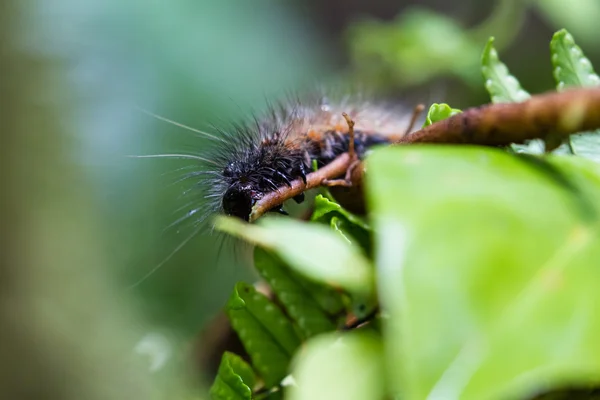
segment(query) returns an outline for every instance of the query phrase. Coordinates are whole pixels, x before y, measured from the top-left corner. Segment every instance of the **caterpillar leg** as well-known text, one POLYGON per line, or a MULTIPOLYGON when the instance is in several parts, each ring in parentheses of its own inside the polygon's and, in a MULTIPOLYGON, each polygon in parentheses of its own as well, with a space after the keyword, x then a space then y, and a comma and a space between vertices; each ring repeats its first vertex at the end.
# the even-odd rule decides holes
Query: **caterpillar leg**
POLYGON ((269 212, 278 213, 287 216, 289 215, 289 213, 283 209, 283 205, 281 204, 267 211, 269 212))
POLYGON ((404 134, 404 136, 410 133, 414 127, 415 124, 418 118, 423 111, 424 111, 425 107, 423 104, 419 104, 413 109, 413 113, 409 124, 404 134))
POLYGON ((351 162, 346 171, 345 177, 342 179, 334 179, 332 180, 326 179, 322 181, 322 185, 331 187, 336 186, 351 187, 352 185, 351 176, 354 169, 360 162, 359 158, 351 162))
POLYGON ((345 177, 342 179, 334 179, 332 180, 326 179, 321 182, 322 185, 327 186, 338 186, 351 187, 352 185, 351 176, 354 169, 360 162, 356 153, 355 148, 355 139, 354 128, 355 122, 351 119, 347 113, 342 113, 342 115, 345 119, 348 125, 349 131, 348 129, 349 140, 348 153, 350 157, 350 162, 346 171, 345 177))

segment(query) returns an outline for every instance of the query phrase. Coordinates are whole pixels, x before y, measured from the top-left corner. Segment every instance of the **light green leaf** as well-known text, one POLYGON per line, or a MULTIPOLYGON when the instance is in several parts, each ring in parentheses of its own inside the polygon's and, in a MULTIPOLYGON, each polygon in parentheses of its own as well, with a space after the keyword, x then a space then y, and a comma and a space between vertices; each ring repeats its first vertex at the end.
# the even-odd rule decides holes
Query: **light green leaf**
MULTIPOLYGON (((312 292, 306 286, 302 284, 305 279, 294 274, 276 257, 257 246, 255 250, 255 267, 270 286, 290 317, 297 325, 305 339, 324 332, 332 331, 337 328, 333 316, 329 314, 322 308, 312 292)), ((321 298, 326 294, 330 300, 330 305, 334 305, 338 312, 344 307, 339 294, 327 287, 313 284, 313 290, 318 291, 321 298)))
POLYGON ((554 67, 553 74, 557 83, 557 90, 563 90, 569 87, 590 86, 594 86, 600 84, 600 77, 595 73, 590 61, 583 53, 570 34, 564 28, 554 34, 550 44, 552 62, 554 67))
POLYGON ((485 80, 485 86, 491 97, 493 103, 521 102, 531 98, 530 94, 522 88, 519 82, 510 72, 505 64, 500 61, 498 54, 493 45, 494 38, 490 37, 484 49, 481 59, 481 68, 483 76, 485 80))
MULTIPOLYGON (((379 150, 369 159, 370 177, 367 188, 376 232, 379 292, 382 309, 390 317, 383 321, 389 381, 395 393, 407 400, 429 398, 446 399, 525 398, 551 383, 554 387, 600 382, 600 313, 599 269, 600 243, 597 218, 581 211, 582 197, 598 191, 598 171, 587 164, 562 164, 565 157, 550 161, 567 177, 577 168, 577 180, 561 182, 560 174, 549 173, 532 162, 533 157, 516 157, 501 151, 471 147, 406 146, 379 150), (582 186, 595 185, 594 192, 582 186)), ((597 197, 583 202, 596 205, 597 197)))
POLYGON ((294 360, 293 375, 297 384, 289 389, 289 396, 290 400, 312 400, 316 399, 347 400, 356 400, 369 399, 376 400, 385 398, 385 389, 382 345, 379 337, 373 334, 353 332, 342 334, 327 334, 309 341, 303 352, 294 360))
MULTIPOLYGON (((497 52, 493 45, 494 38, 490 37, 484 49, 481 59, 481 69, 485 82, 485 86, 490 96, 493 103, 521 102, 530 98, 530 94, 522 88, 518 80, 510 72, 505 64, 501 62, 497 52)), ((541 154, 544 152, 544 143, 540 140, 533 140, 526 144, 511 144, 512 150, 518 153, 541 154)))
POLYGON ((248 224, 234 218, 220 217, 215 221, 217 229, 272 250, 292 268, 308 278, 343 289, 352 294, 374 294, 374 282, 373 269, 370 263, 357 247, 351 246, 336 233, 329 228, 318 224, 311 224, 286 218, 262 219, 256 224, 248 224))
MULTIPOLYGON (((564 90, 569 87, 590 86, 594 86, 600 84, 600 78, 595 72, 588 58, 586 58, 582 51, 576 43, 570 33, 563 29, 555 33, 550 45, 552 57, 552 61, 554 68, 553 72, 557 85, 557 90, 564 90)), ((592 132, 586 132, 570 136, 569 141, 570 148, 574 154, 600 162, 600 129, 592 132)))
POLYGON ((587 132, 571 135, 569 139, 570 146, 575 154, 600 163, 600 130, 595 131, 587 132))
POLYGON ((575 193, 581 201, 585 203, 584 207, 587 209, 592 208, 593 215, 587 219, 592 220, 597 219, 600 212, 600 208, 597 199, 600 199, 600 165, 590 160, 578 157, 569 157, 552 155, 546 158, 547 162, 558 170, 566 177, 568 177, 569 182, 572 186, 575 193))
POLYGON ((229 352, 225 352, 222 357, 216 378, 210 390, 211 399, 216 400, 248 400, 252 399, 252 390, 257 381, 253 370, 241 357, 229 352))
POLYGON ((293 355, 300 344, 300 340, 290 320, 286 318, 282 311, 265 296, 257 291, 253 286, 239 282, 227 304, 226 311, 233 327, 251 358, 254 366, 264 380, 268 388, 277 384, 287 375, 288 365, 293 355))
POLYGON ((452 108, 448 105, 444 103, 440 104, 435 103, 430 106, 427 114, 426 119, 423 125, 425 127, 439 121, 443 120, 459 113, 461 113, 461 110, 452 108))

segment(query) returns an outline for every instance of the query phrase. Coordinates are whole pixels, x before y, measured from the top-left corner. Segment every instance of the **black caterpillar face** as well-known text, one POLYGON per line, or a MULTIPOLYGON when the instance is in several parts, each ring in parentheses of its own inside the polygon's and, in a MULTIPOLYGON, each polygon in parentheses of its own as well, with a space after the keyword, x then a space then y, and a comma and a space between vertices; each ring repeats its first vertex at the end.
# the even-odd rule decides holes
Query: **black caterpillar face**
MULTIPOLYGON (((291 182, 297 178, 301 178, 306 183, 306 170, 304 153, 299 151, 288 151, 284 154, 276 153, 284 148, 276 149, 270 149, 258 153, 255 157, 248 160, 230 162, 223 170, 221 175, 229 185, 222 198, 222 207, 225 214, 249 221, 252 208, 263 195, 284 186, 291 186, 291 182)), ((269 211, 286 214, 281 205, 269 211)), ((304 199, 304 195, 300 194, 293 199, 300 204, 304 199)))
POLYGON ((240 182, 237 182, 228 188, 223 197, 222 204, 225 215, 234 216, 246 221, 249 221, 250 214, 253 206, 256 201, 254 198, 254 191, 249 186, 241 184, 240 182))

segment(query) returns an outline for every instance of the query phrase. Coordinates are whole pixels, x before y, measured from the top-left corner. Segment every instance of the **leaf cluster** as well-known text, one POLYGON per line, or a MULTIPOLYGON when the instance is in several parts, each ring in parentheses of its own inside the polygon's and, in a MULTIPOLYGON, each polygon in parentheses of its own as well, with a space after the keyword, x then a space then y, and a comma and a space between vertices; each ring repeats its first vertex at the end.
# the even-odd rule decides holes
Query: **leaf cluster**
MULTIPOLYGON (((255 244, 255 267, 273 291, 272 298, 258 292, 253 285, 238 282, 227 305, 227 313, 248 354, 249 361, 226 352, 210 394, 216 399, 288 398, 295 399, 461 399, 526 398, 567 387, 580 387, 585 398, 600 382, 600 268, 600 169, 598 165, 600 132, 580 132, 549 154, 544 152, 544 142, 498 149, 470 146, 401 146, 379 149, 368 157, 369 177, 365 183, 369 214, 365 219, 349 213, 328 196, 317 196, 310 223, 283 218, 265 218, 253 225, 221 218, 218 228, 255 244)), ((556 32, 550 44, 557 90, 600 83, 591 65, 567 30, 556 32)), ((530 96, 500 60, 490 38, 481 57, 481 71, 492 102, 519 102, 530 96)), ((461 112, 443 103, 430 106, 425 125, 461 112)), ((574 398, 574 391, 555 392, 559 398, 574 398)))

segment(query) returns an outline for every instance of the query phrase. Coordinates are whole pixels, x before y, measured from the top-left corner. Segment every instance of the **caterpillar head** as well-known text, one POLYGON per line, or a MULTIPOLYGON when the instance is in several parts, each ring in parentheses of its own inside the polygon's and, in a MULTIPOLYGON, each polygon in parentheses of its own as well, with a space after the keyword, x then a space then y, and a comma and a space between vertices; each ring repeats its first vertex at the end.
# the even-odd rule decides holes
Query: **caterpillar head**
POLYGON ((226 191, 223 197, 222 206, 225 213, 230 216, 234 216, 246 221, 249 221, 249 219, 252 208, 256 201, 256 192, 250 184, 237 181, 230 186, 226 191))

